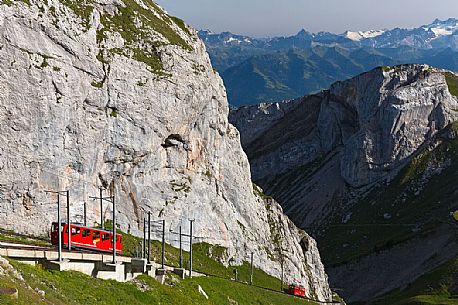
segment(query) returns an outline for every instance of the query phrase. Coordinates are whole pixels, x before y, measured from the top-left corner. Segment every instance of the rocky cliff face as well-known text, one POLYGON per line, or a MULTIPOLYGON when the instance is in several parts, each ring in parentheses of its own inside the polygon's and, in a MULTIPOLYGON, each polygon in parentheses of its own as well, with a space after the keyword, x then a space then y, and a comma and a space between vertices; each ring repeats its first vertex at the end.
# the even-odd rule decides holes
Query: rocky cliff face
POLYGON ((458 246, 446 224, 437 222, 437 218, 446 223, 450 211, 457 207, 452 195, 457 189, 446 181, 454 181, 453 135, 444 137, 443 133, 458 119, 458 99, 455 95, 458 77, 452 73, 421 65, 406 65, 391 68, 387 67, 375 69, 347 81, 335 83, 329 90, 290 102, 296 106, 278 116, 265 116, 262 110, 273 106, 243 107, 233 111, 230 117, 243 136, 245 125, 239 123, 239 118, 251 114, 244 147, 250 160, 254 180, 283 205, 284 210, 299 226, 313 231, 329 265, 332 285, 345 288, 344 294, 350 301, 367 299, 408 283, 418 276, 457 254, 458 246), (420 249, 415 260, 401 261, 401 254, 414 248, 420 249), (393 268, 388 268, 387 260, 391 260, 393 268), (443 188, 443 196, 436 193, 443 188))
POLYGON ((355 189, 364 188, 394 175, 403 167, 419 148, 430 140, 441 130, 451 123, 458 119, 458 105, 457 98, 450 94, 446 78, 449 72, 433 69, 425 65, 407 65, 390 68, 378 68, 347 81, 335 83, 329 90, 282 104, 264 104, 239 108, 231 112, 230 119, 241 131, 244 146, 249 157, 254 180, 259 182, 269 193, 274 188, 278 194, 294 193, 294 197, 281 198, 288 213, 293 208, 297 208, 296 220, 305 214, 312 213, 318 217, 314 218, 309 215, 298 223, 304 227, 322 219, 316 210, 317 200, 324 204, 340 193, 344 187, 348 186, 355 189), (300 174, 306 179, 301 180, 309 186, 293 192, 289 189, 283 187, 285 175, 291 178, 300 174), (277 111, 272 115, 264 109, 284 109, 279 116, 277 111), (316 184, 325 184, 329 186, 325 190, 311 187, 316 184), (314 211, 309 210, 304 202, 314 205, 314 211), (300 207, 307 208, 301 212, 300 207))
MULTIPOLYGON (((0 7, 0 197, 0 226, 23 232, 47 235, 51 221, 56 220, 56 197, 46 194, 45 190, 70 190, 72 221, 82 221, 83 203, 87 202, 89 223, 99 222, 101 212, 110 219, 111 207, 107 205, 102 210, 89 196, 97 195, 100 186, 113 193, 118 203, 118 219, 121 229, 136 234, 141 234, 144 214, 151 210, 154 219, 165 219, 168 232, 182 226, 184 231, 189 229, 188 219, 195 219, 194 233, 199 241, 227 247, 225 262, 248 260, 250 252, 255 252, 255 265, 274 275, 280 275, 280 256, 285 257, 285 272, 288 281, 300 280, 309 288, 309 293, 322 301, 330 298, 329 286, 314 240, 297 229, 284 215, 276 202, 264 200, 253 191, 247 158, 241 148, 238 131, 227 122, 228 106, 222 81, 212 68, 204 46, 195 33, 180 20, 169 16, 151 1, 118 0, 92 1, 30 1, 2 1, 0 7)), ((173 244, 174 236, 168 233, 167 240, 173 244)))

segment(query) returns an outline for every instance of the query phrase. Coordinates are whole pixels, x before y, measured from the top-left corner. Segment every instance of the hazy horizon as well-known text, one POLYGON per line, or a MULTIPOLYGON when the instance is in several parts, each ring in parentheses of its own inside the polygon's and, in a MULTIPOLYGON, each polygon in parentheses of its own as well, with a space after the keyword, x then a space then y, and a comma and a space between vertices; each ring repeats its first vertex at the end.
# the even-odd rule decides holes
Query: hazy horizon
POLYGON ((391 0, 379 1, 357 0, 325 0, 321 1, 299 0, 292 0, 279 2, 272 0, 222 0, 218 1, 204 0, 185 1, 181 0, 157 0, 158 4, 165 8, 170 14, 181 18, 198 30, 210 30, 217 33, 227 31, 239 34, 257 37, 265 37, 293 35, 302 29, 312 32, 328 31, 339 34, 347 30, 356 31, 375 30, 395 28, 412 28, 431 23, 436 18, 442 19, 456 18, 458 14, 458 0, 443 0, 434 2, 427 0, 391 0), (453 12, 457 12, 457 15, 453 16, 453 12))

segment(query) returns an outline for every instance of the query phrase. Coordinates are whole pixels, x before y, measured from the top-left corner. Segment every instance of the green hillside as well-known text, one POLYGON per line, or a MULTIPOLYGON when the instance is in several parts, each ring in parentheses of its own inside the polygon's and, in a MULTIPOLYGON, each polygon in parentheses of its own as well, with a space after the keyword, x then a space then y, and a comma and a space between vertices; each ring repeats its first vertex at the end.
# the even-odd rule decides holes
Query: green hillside
MULTIPOLYGON (((248 285, 250 278, 250 264, 246 262, 239 266, 227 267, 219 262, 226 249, 219 246, 215 246, 204 243, 198 243, 193 246, 193 270, 209 275, 205 277, 182 280, 169 274, 166 285, 162 285, 148 276, 142 276, 137 280, 127 283, 121 283, 96 279, 77 272, 61 272, 44 270, 40 265, 35 267, 18 263, 12 260, 10 262, 23 277, 25 282, 19 280, 11 273, 2 273, 2 267, 0 263, 0 288, 14 287, 19 290, 19 299, 12 301, 7 298, 0 296, 0 304, 126 304, 162 304, 166 305, 183 304, 226 304, 230 305, 257 304, 273 305, 316 304, 315 302, 300 299, 281 293, 281 281, 267 274, 258 268, 254 268, 253 277, 253 286, 248 285), (210 297, 207 301, 196 289, 199 284, 210 297), (233 281, 235 268, 238 273, 238 282, 233 281), (45 298, 39 297, 38 290, 45 291, 45 298), (27 285, 33 288, 28 290, 27 285)), ((20 235, 4 230, 0 230, 0 240, 12 242, 30 242, 40 244, 45 242, 40 239, 20 235)), ((120 231, 123 235, 124 255, 132 256, 141 239, 120 231)), ((165 262, 168 266, 179 266, 179 250, 166 243, 165 262)), ((151 260, 161 262, 161 242, 152 240, 151 260)), ((183 251, 183 265, 188 266, 189 251, 183 251)), ((106 221, 105 226, 111 226, 111 221, 106 221)), ((286 287, 287 283, 282 286, 286 287)))
POLYGON ((253 286, 214 277, 207 277, 182 280, 173 276, 169 276, 165 285, 161 284, 148 276, 141 276, 132 282, 124 283, 95 279, 77 272, 66 272, 48 271, 41 268, 22 264, 12 261, 13 265, 24 278, 25 282, 20 281, 11 276, 0 275, 0 287, 17 287, 19 291, 19 300, 10 300, 5 297, 0 297, 0 304, 61 304, 70 305, 123 304, 137 305, 144 304, 184 305, 193 304, 207 305, 238 304, 276 304, 283 305, 310 304, 314 303, 276 292, 253 286), (197 291, 199 284, 209 296, 208 300, 197 291), (44 292, 44 297, 40 296, 40 291, 44 292))
MULTIPOLYGON (((244 50, 239 57, 236 51, 231 58, 234 62, 246 52, 249 58, 239 64, 222 71, 221 75, 227 88, 229 101, 233 105, 253 104, 257 102, 271 102, 298 97, 308 93, 320 90, 327 87, 336 81, 345 79, 383 64, 393 64, 394 62, 388 58, 378 54, 371 54, 363 50, 352 52, 344 49, 336 48, 316 47, 308 50, 296 49, 273 52, 266 54, 253 55, 244 50)), ((224 56, 224 61, 229 61, 225 51, 214 48, 210 50, 213 60, 219 62, 223 59, 218 58, 224 56)))
POLYGON ((405 289, 394 291, 368 304, 372 305, 382 305, 386 304, 395 305, 454 305, 458 304, 458 256, 456 258, 448 262, 431 272, 424 275, 409 285, 405 289))
POLYGON ((389 66, 398 64, 419 63, 425 63, 435 67, 458 72, 458 60, 457 51, 450 49, 420 49, 408 46, 401 46, 394 48, 353 47, 347 48, 343 46, 310 46, 310 44, 290 43, 277 48, 269 44, 260 43, 233 45, 235 44, 207 41, 206 45, 213 65, 221 74, 227 88, 230 105, 238 106, 266 102, 274 102, 286 99, 291 99, 323 89, 327 88, 336 81, 343 80, 369 70, 378 66, 389 66))

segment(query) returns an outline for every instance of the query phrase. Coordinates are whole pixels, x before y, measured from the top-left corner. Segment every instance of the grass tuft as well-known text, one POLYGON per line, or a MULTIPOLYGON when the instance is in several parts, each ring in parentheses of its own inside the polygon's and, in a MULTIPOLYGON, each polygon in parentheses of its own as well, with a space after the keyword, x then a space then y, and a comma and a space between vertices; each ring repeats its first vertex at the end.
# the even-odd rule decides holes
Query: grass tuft
POLYGON ((125 5, 117 5, 117 11, 114 15, 104 14, 101 17, 101 22, 104 27, 97 32, 97 39, 98 43, 102 43, 106 36, 107 31, 117 32, 121 35, 125 42, 125 49, 111 49, 111 53, 133 58, 138 61, 145 63, 155 74, 162 74, 163 67, 158 49, 163 43, 152 35, 153 31, 159 33, 171 44, 179 46, 186 50, 191 51, 192 47, 177 33, 171 28, 172 19, 161 10, 151 1, 145 1, 149 8, 142 7, 135 0, 123 0, 125 5))
POLYGON ((60 2, 69 8, 79 17, 80 17, 83 22, 83 27, 87 30, 88 30, 90 26, 89 21, 91 16, 94 9, 94 1, 92 0, 60 0, 60 2))
POLYGON ((458 76, 450 72, 445 72, 447 73, 444 73, 450 94, 451 94, 458 97, 458 76))

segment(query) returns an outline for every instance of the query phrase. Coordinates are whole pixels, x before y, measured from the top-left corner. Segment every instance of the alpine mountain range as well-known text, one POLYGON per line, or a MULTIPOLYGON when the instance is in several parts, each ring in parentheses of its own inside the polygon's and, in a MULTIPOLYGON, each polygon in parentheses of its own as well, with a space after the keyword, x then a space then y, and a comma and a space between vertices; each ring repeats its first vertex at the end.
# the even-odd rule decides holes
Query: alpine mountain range
POLYGON ((325 32, 313 33, 303 30, 292 36, 265 38, 256 38, 224 32, 217 35, 207 30, 199 32, 199 36, 205 43, 213 64, 223 78, 228 94, 229 104, 236 106, 291 99, 327 88, 336 81, 347 79, 376 67, 410 63, 428 64, 436 67, 458 72, 458 19, 450 18, 446 20, 435 19, 432 23, 411 29, 396 28, 388 30, 350 31, 339 34, 325 32))

